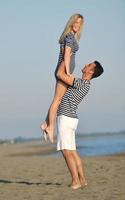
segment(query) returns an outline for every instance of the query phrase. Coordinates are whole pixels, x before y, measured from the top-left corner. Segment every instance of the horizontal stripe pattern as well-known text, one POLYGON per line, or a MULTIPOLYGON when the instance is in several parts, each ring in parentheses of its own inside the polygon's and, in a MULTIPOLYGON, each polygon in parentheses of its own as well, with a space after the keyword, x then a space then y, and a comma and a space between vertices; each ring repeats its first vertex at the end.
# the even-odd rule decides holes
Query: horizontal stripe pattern
POLYGON ((74 118, 78 118, 77 112, 78 106, 88 92, 90 87, 90 81, 88 80, 84 80, 79 78, 75 78, 73 85, 74 86, 70 86, 67 91, 63 97, 60 105, 57 112, 58 117, 59 115, 63 115, 74 118))
POLYGON ((58 68, 62 61, 64 61, 64 59, 65 47, 67 46, 71 48, 71 53, 70 68, 70 73, 73 73, 75 66, 75 55, 79 48, 79 46, 74 34, 71 32, 69 32, 64 38, 63 44, 62 42, 60 45, 60 51, 58 60, 56 72, 58 68))

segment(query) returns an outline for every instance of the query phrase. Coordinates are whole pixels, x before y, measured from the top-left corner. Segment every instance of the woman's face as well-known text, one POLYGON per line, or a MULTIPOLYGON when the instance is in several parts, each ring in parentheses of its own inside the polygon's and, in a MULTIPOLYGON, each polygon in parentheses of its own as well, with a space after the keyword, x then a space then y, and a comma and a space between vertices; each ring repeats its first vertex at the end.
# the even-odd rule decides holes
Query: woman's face
POLYGON ((73 23, 72 27, 72 31, 76 33, 80 28, 82 20, 82 18, 80 18, 76 19, 77 20, 73 23))

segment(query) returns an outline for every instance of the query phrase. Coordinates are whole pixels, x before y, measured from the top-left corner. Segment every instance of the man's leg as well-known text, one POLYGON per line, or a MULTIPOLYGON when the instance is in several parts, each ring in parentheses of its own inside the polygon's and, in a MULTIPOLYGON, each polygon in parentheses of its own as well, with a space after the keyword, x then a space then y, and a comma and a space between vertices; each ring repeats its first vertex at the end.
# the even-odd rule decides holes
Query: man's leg
POLYGON ((63 155, 67 165, 71 174, 72 178, 72 183, 71 187, 74 189, 77 189, 81 187, 81 183, 80 182, 77 168, 75 159, 74 158, 72 154, 73 151, 72 150, 68 150, 64 149, 66 150, 62 150, 63 155))
POLYGON ((76 163, 77 168, 80 182, 81 182, 82 186, 86 186, 87 184, 87 182, 85 176, 84 170, 83 163, 80 157, 77 152, 77 151, 74 150, 72 153, 72 155, 76 163))

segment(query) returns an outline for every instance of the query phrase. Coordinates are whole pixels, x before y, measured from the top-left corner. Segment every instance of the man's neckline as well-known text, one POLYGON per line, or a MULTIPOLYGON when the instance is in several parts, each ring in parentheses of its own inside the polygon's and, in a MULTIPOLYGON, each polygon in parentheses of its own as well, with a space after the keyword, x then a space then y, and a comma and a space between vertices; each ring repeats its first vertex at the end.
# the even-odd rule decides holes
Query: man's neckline
POLYGON ((90 80, 86 79, 80 79, 84 81, 90 82, 90 80))
POLYGON ((90 82, 90 80, 86 79, 78 78, 80 77, 75 77, 75 79, 79 79, 83 81, 86 81, 90 82))

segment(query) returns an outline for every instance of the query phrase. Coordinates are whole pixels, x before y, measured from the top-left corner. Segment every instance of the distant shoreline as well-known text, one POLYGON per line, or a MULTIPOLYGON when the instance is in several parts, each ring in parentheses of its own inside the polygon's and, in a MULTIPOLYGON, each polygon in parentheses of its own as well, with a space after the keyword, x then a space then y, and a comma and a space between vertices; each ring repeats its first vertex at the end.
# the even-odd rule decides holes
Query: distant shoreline
MULTIPOLYGON (((36 141, 41 140, 41 137, 36 138, 34 137, 28 137, 18 136, 14 138, 1 139, 0 137, 0 144, 4 143, 5 142, 13 142, 11 143, 15 142, 15 143, 31 141, 36 141)), ((123 135, 125 134, 125 130, 117 132, 100 132, 86 133, 80 133, 82 132, 76 133, 76 135, 78 138, 81 137, 98 136, 114 135, 123 134, 123 135)), ((55 138, 56 140, 56 137, 55 138)))

